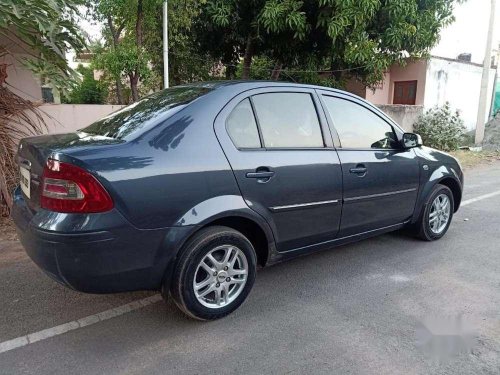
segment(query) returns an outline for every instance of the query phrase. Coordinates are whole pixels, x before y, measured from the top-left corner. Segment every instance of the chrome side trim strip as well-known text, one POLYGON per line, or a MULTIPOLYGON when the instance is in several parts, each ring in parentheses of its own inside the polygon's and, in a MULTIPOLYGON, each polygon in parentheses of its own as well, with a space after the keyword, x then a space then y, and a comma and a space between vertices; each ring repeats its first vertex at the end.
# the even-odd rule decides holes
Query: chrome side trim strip
POLYGON ((289 205, 281 206, 270 207, 271 211, 276 211, 299 208, 316 206, 330 204, 335 204, 340 202, 337 198, 336 200, 332 200, 315 202, 306 203, 289 205))
POLYGON ((344 198, 344 202, 347 202, 360 200, 374 198, 387 196, 405 193, 412 192, 418 190, 415 188, 411 188, 409 189, 401 190, 383 193, 376 194, 363 196, 354 197, 348 198, 344 198))

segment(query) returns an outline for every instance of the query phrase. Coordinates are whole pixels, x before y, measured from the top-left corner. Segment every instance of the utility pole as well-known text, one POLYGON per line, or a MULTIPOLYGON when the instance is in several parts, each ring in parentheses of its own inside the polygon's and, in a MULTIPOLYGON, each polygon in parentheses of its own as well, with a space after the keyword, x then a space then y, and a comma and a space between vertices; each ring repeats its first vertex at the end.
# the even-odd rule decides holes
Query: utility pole
POLYGON ((489 24, 485 55, 483 65, 483 69, 481 83, 481 88, 478 109, 475 136, 475 141, 476 145, 480 145, 483 142, 485 129, 487 99, 490 69, 491 65, 491 59, 492 41, 494 29, 495 13, 496 0, 491 0, 489 24))
POLYGON ((169 88, 169 79, 168 56, 168 0, 163 1, 163 60, 164 64, 163 68, 164 74, 164 88, 169 88))

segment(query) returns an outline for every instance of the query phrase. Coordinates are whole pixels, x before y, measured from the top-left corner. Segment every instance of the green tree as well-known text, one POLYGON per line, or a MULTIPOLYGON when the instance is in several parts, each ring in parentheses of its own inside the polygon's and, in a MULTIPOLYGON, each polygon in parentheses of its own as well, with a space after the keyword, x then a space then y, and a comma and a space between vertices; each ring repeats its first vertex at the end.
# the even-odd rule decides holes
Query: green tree
MULTIPOLYGON (((169 73, 170 85, 178 85, 182 83, 205 80, 210 79, 216 63, 210 54, 200 48, 200 38, 195 32, 196 21, 201 15, 204 0, 168 0, 168 13, 169 17, 168 24, 169 48, 169 73)), ((148 19, 148 25, 145 29, 145 47, 151 59, 151 63, 157 76, 163 76, 163 24, 162 7, 159 3, 155 16, 148 19)))
POLYGON ((211 33, 204 44, 205 48, 223 61, 230 55, 233 63, 243 57, 243 78, 248 78, 253 56, 265 55, 273 61, 271 77, 277 79, 284 68, 293 71, 310 69, 322 72, 321 76, 332 75, 329 79, 340 82, 348 71, 368 85, 373 85, 382 79, 384 72, 395 62, 403 64, 407 59, 424 57, 437 42, 440 30, 454 19, 452 13, 455 0, 264 0, 207 0, 200 20, 201 28, 211 33), (231 56, 231 51, 236 51, 237 57, 231 56))
POLYGON ((450 0, 363 0, 353 1, 331 0, 318 0, 321 9, 315 22, 316 27, 331 39, 330 60, 330 69, 338 71, 346 69, 353 69, 354 74, 368 85, 372 85, 380 81, 383 77, 383 73, 394 63, 398 62, 403 64, 408 58, 420 58, 426 56, 428 52, 438 41, 440 29, 453 21, 453 6, 458 1, 450 0))
POLYGON ((68 102, 72 104, 104 104, 107 96, 107 90, 105 86, 101 81, 94 79, 94 73, 93 69, 79 65, 77 72, 81 74, 82 80, 69 94, 68 102))
POLYGON ((140 95, 138 86, 140 81, 144 84, 151 76, 151 70, 148 65, 151 59, 144 46, 144 40, 145 24, 155 17, 155 13, 162 0, 103 0, 88 3, 89 11, 92 17, 105 23, 104 35, 106 39, 105 48, 97 54, 94 62, 97 68, 102 69, 111 74, 116 82, 116 89, 119 103, 123 102, 121 83, 122 76, 126 77, 130 86, 133 101, 137 101, 140 95))
POLYGON ((74 73, 68 66, 64 54, 71 49, 78 51, 84 47, 84 41, 79 32, 76 19, 78 13, 77 6, 82 2, 77 0, 5 0, 0 2, 0 35, 6 42, 0 46, 0 57, 10 55, 14 58, 18 58, 17 54, 10 54, 10 46, 14 45, 22 49, 24 56, 20 58, 22 63, 40 77, 44 83, 49 83, 60 89, 65 89, 73 83, 74 73))
MULTIPOLYGON (((212 38, 206 38, 205 47, 214 57, 226 62, 230 60, 233 64, 243 55, 243 63, 242 78, 247 80, 250 76, 250 71, 253 57, 262 54, 266 51, 266 43, 273 38, 286 35, 289 43, 296 39, 303 41, 310 27, 307 22, 305 13, 302 9, 303 2, 298 0, 207 0, 203 10, 204 19, 201 29, 208 29, 207 32, 213 32, 212 38)), ((287 47, 279 48, 278 44, 274 43, 274 51, 281 51, 287 47)), ((272 52, 268 53, 273 56, 272 52)))

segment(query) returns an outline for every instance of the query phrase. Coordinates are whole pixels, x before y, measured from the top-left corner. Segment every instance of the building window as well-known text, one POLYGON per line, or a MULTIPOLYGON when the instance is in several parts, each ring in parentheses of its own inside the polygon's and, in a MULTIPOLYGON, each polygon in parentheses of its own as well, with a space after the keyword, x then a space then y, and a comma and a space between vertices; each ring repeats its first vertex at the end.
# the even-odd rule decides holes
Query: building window
POLYGON ((42 87, 41 90, 42 90, 42 94, 43 102, 46 103, 54 103, 54 99, 53 92, 51 87, 42 87))
POLYGON ((394 87, 393 104, 397 104, 414 105, 416 104, 416 99, 417 81, 416 80, 412 81, 399 81, 394 83, 394 87))

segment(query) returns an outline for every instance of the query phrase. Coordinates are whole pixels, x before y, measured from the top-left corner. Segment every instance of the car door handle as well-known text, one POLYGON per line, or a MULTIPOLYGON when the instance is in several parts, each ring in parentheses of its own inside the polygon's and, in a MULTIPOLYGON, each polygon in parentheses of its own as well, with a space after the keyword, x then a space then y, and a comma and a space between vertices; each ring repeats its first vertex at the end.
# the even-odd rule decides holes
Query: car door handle
POLYGON ((275 172, 273 171, 268 167, 261 166, 261 167, 256 168, 255 172, 250 172, 246 173, 246 177, 249 178, 256 178, 258 183, 267 183, 274 176, 275 172))
POLYGON ((366 174, 367 170, 367 168, 365 166, 361 165, 357 165, 356 167, 352 168, 350 168, 349 172, 355 174, 359 175, 363 175, 366 174))
POLYGON ((260 172, 250 172, 246 173, 246 177, 248 178, 267 179, 268 179, 274 176, 275 172, 271 171, 264 171, 260 172))

